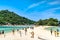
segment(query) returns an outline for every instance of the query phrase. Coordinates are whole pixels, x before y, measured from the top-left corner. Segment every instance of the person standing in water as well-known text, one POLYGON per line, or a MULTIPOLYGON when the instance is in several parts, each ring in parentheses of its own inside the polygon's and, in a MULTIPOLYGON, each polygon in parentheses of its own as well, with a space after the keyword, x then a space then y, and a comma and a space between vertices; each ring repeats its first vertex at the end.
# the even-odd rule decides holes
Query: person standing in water
POLYGON ((15 33, 14 29, 12 31, 14 36, 14 31, 15 33))
POLYGON ((0 33, 1 35, 1 30, 0 33))
POLYGON ((2 35, 3 33, 5 38, 4 30, 2 30, 2 35))
POLYGON ((17 33, 19 30, 20 29, 17 29, 17 33))
POLYGON ((57 36, 59 36, 59 30, 57 28, 57 36))
POLYGON ((52 34, 52 27, 50 33, 51 31, 51 36, 52 34))

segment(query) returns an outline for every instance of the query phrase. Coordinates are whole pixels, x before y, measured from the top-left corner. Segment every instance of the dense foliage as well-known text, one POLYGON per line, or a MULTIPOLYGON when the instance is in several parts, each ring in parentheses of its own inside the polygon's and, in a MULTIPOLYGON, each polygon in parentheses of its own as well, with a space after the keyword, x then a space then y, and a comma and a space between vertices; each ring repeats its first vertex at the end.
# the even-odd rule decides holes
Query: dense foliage
POLYGON ((38 25, 44 25, 53 26, 57 26, 58 24, 58 20, 57 19, 49 18, 50 19, 41 20, 41 19, 35 24, 38 25))
POLYGON ((13 12, 11 12, 7 10, 1 10, 0 13, 0 25, 12 24, 12 25, 16 24, 14 25, 26 25, 26 24, 30 25, 31 24, 42 25, 55 26, 59 25, 58 24, 58 20, 53 18, 51 18, 43 20, 40 19, 40 20, 36 22, 32 20, 30 20, 24 17, 22 17, 13 12))
POLYGON ((35 21, 30 20, 24 17, 22 17, 13 12, 11 12, 7 10, 1 10, 0 13, 0 25, 4 24, 2 25, 10 24, 15 25, 13 24, 19 25, 32 24, 36 23, 35 22, 35 21))

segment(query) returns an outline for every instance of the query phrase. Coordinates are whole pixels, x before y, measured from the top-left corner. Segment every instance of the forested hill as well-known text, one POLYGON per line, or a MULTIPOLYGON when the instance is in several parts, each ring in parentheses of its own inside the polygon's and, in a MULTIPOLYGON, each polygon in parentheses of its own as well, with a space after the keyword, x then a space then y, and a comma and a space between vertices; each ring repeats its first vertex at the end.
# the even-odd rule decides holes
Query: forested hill
POLYGON ((35 24, 38 25, 43 25, 54 26, 58 26, 59 25, 58 21, 59 23, 58 19, 51 18, 42 20, 41 19, 35 24))
POLYGON ((7 10, 1 10, 0 13, 0 24, 3 25, 10 24, 15 25, 13 24, 19 25, 32 24, 36 23, 35 22, 35 21, 28 19, 24 17, 22 17, 13 12, 11 12, 7 10))

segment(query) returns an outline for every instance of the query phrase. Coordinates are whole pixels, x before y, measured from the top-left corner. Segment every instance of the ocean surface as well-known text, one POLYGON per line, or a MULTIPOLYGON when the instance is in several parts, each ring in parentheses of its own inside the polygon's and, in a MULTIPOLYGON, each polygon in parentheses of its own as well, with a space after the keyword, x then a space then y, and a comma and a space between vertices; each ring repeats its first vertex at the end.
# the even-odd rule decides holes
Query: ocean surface
POLYGON ((57 31, 57 29, 60 33, 60 27, 58 26, 55 26, 46 28, 44 29, 48 30, 57 31))
POLYGON ((4 31, 4 33, 11 32, 12 30, 16 30, 19 29, 19 30, 23 29, 27 27, 30 27, 28 26, 0 26, 0 33, 3 29, 4 31))

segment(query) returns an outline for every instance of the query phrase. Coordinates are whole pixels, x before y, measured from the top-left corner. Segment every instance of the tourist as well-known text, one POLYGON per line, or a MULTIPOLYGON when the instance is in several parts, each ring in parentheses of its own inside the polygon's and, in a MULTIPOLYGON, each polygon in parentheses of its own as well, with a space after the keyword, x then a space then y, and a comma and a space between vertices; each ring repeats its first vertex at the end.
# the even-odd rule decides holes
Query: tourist
POLYGON ((57 28, 57 36, 59 36, 59 30, 57 28))
POLYGON ((2 30, 2 34, 4 34, 4 30, 2 30))
POLYGON ((12 31, 14 35, 15 30, 14 32, 14 29, 12 31))
POLYGON ((1 35, 1 30, 0 33, 1 35))
POLYGON ((55 36, 56 38, 56 31, 54 31, 55 36))
POLYGON ((52 28, 51 30, 51 36, 52 34, 52 28))
POLYGON ((30 29, 34 29, 34 27, 30 27, 30 29))
POLYGON ((16 30, 19 31, 19 29, 16 30))
POLYGON ((20 32, 19 30, 20 36, 21 38, 22 35, 21 30, 20 32))
POLYGON ((31 35, 32 35, 31 38, 34 38, 34 32, 32 30, 31 35))
POLYGON ((25 36, 27 33, 27 28, 25 28, 25 36))
POLYGON ((4 30, 2 30, 2 35, 3 33, 5 38, 4 30))

